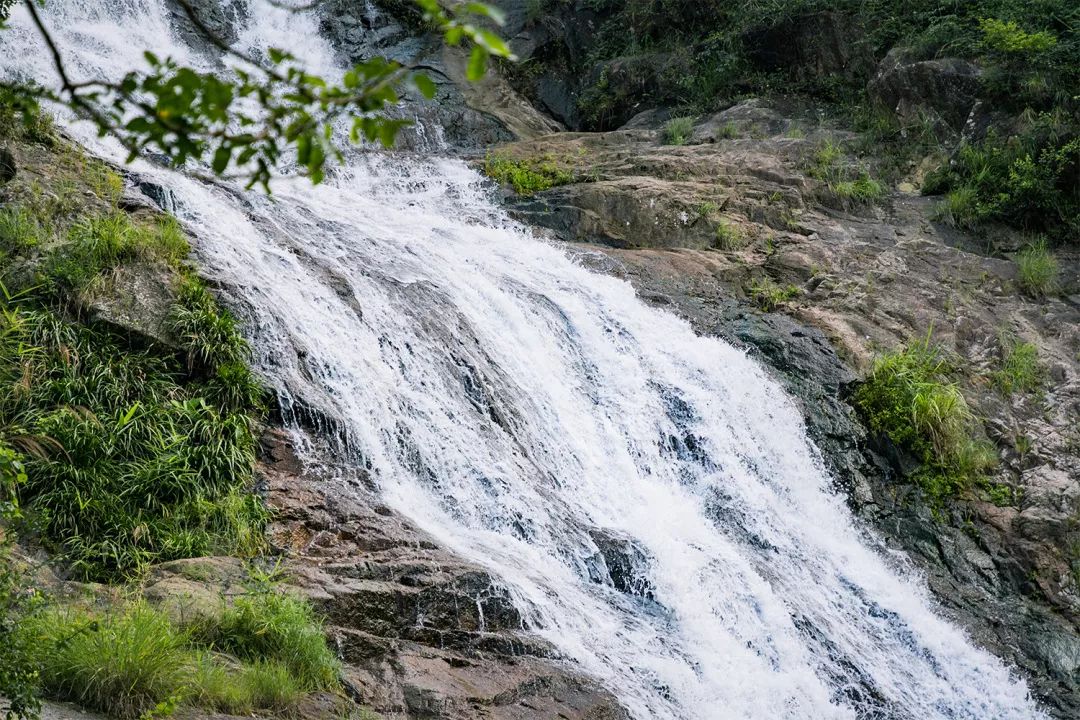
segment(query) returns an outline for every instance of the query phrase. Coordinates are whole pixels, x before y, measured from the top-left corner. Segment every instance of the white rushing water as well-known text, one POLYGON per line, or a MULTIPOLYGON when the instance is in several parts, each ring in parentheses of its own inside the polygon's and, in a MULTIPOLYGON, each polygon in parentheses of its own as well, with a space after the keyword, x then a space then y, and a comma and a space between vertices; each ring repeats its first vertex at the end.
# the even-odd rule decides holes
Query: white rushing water
MULTIPOLYGON (((230 288, 232 302, 246 309, 261 371, 287 404, 298 400, 337 420, 357 458, 370 466, 385 501, 460 554, 489 568, 510 593, 532 630, 613 691, 638 720, 673 718, 777 720, 851 718, 1026 720, 1041 717, 1020 680, 936 614, 917 578, 908 577, 861 533, 836 495, 794 405, 753 360, 719 340, 697 337, 683 321, 640 303, 627 283, 588 272, 562 251, 513 224, 493 205, 480 178, 456 159, 361 156, 319 188, 297 180, 278 182, 273 200, 147 166, 138 168, 175 192, 178 214, 197 236, 197 256, 205 272, 230 288), (606 571, 618 546, 634 577, 615 588, 606 571)), ((47 16, 77 77, 95 74, 111 78, 140 63, 143 48, 205 64, 171 35, 166 13, 157 0, 49 0, 47 16)), ((240 42, 245 47, 296 46, 315 69, 333 75, 332 53, 318 38, 313 18, 257 5, 240 42)), ((50 83, 53 70, 20 9, 5 34, 1 70, 50 83)), ((78 124, 71 131, 97 153, 119 155, 113 145, 78 124)))

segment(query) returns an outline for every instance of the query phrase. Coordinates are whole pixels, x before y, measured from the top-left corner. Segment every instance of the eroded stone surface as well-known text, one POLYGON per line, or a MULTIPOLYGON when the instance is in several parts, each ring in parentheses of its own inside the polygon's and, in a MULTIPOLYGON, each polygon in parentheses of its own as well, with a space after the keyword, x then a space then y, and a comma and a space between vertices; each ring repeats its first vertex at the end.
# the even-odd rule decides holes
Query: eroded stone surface
POLYGON ((269 488, 269 502, 278 512, 269 534, 274 547, 285 554, 290 584, 302 589, 328 619, 330 636, 347 665, 345 676, 350 694, 375 711, 392 717, 515 720, 521 719, 614 720, 627 717, 614 699, 557 657, 550 645, 522 630, 521 617, 497 582, 482 568, 457 558, 378 501, 365 476, 349 468, 305 468, 296 455, 288 434, 274 430, 264 437, 264 458, 259 470, 269 488))

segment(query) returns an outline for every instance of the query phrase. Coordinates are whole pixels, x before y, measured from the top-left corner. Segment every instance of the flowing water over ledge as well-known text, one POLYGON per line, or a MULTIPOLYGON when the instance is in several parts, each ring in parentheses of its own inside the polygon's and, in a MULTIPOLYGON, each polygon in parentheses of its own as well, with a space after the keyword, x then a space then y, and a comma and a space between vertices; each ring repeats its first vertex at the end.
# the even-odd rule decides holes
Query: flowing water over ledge
MULTIPOLYGON (((196 235, 199 265, 247 319, 259 370, 280 397, 285 414, 301 405, 335 421, 333 430, 357 462, 369 467, 386 502, 461 555, 491 569, 522 612, 526 626, 615 693, 636 718, 906 718, 1027 719, 1041 717, 1022 682, 936 615, 920 583, 858 528, 837 496, 793 404, 755 362, 720 340, 697 337, 683 321, 640 303, 625 282, 590 273, 562 252, 509 221, 492 203, 480 178, 459 161, 436 157, 359 155, 322 187, 296 179, 278 182, 273 199, 146 166, 138 168, 175 193, 178 214, 196 235)), ((209 62, 175 40, 159 2, 51 2, 49 17, 77 74, 115 75, 138 62, 145 47, 195 63, 209 62)), ((319 41, 313 20, 257 4, 239 42, 246 47, 286 46, 303 37, 305 60, 331 74, 331 51, 319 41)), ((0 69, 48 80, 48 62, 19 14, 0 69)), ((118 154, 78 124, 71 131, 98 153, 118 154)))

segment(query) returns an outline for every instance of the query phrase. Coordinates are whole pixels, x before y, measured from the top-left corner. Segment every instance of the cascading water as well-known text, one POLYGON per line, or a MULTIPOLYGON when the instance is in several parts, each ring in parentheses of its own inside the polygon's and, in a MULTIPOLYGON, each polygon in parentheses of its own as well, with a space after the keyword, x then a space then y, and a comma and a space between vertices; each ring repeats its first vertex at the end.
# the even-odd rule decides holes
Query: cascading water
MULTIPOLYGON (((288 409, 299 402, 335 420, 354 457, 370 467, 386 502, 461 555, 492 569, 521 610, 527 626, 614 692, 635 718, 744 718, 758 720, 856 718, 1016 720, 1042 717, 1019 680, 935 614, 921 584, 860 531, 839 500, 791 402, 753 361, 719 340, 697 337, 682 320, 643 305, 624 282, 588 272, 557 247, 538 240, 494 208, 479 177, 459 161, 435 157, 359 155, 322 187, 288 179, 277 182, 273 199, 145 165, 138 169, 174 191, 178 214, 194 232, 202 270, 230 289, 232 303, 246 310, 259 368, 288 409)), ((75 75, 115 76, 140 62, 143 48, 212 67, 172 36, 161 0, 52 0, 46 13, 75 75)), ((256 4, 239 42, 246 48, 295 47, 317 71, 335 72, 312 18, 256 4)), ((15 11, 15 27, 4 32, 3 73, 51 82, 53 69, 23 15, 15 11)), ((76 122, 70 130, 98 154, 118 155, 116 148, 76 122)))

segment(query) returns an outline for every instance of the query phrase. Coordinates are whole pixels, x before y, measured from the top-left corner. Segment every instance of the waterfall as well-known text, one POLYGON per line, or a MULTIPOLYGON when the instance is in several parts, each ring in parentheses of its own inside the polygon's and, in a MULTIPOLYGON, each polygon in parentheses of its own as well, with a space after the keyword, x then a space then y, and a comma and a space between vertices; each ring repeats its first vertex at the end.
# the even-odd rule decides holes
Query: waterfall
MULTIPOLYGON (((385 502, 458 554, 490 569, 523 614, 525 629, 553 643, 564 659, 609 688, 638 720, 744 718, 749 720, 870 718, 1004 720, 1041 718, 1022 681, 937 614, 920 578, 855 522, 838 496, 791 400, 756 362, 721 340, 696 336, 684 321, 641 303, 626 282, 589 272, 558 246, 538 239, 502 214, 482 179, 458 159, 356 152, 322 187, 285 177, 271 198, 140 163, 138 170, 174 191, 178 215, 194 234, 200 268, 229 291, 228 302, 245 316, 258 370, 278 395, 286 412, 301 405, 329 417, 353 460, 369 467, 385 502)), ((115 76, 142 63, 143 48, 209 68, 213 64, 173 36, 162 0, 50 0, 46 15, 76 76, 115 76)), ((317 70, 333 75, 333 54, 318 37, 316 20, 255 2, 239 42, 245 49, 282 46, 294 49, 317 70)), ((20 8, 4 35, 3 74, 51 82, 53 69, 20 8)), ((124 153, 83 124, 67 120, 70 131, 94 152, 120 158, 124 153)))

